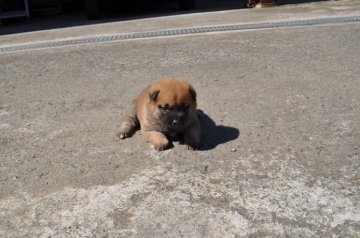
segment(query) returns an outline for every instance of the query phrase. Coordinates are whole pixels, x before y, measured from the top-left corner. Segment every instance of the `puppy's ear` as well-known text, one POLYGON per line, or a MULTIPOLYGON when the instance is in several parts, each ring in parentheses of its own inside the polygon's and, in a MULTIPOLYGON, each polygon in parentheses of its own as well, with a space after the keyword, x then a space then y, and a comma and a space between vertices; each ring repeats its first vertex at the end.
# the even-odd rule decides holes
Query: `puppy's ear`
POLYGON ((190 86, 189 92, 194 101, 196 101, 196 99, 197 95, 195 90, 191 87, 190 86))
POLYGON ((149 93, 149 96, 152 101, 156 101, 156 99, 159 93, 159 90, 155 90, 155 91, 149 93))

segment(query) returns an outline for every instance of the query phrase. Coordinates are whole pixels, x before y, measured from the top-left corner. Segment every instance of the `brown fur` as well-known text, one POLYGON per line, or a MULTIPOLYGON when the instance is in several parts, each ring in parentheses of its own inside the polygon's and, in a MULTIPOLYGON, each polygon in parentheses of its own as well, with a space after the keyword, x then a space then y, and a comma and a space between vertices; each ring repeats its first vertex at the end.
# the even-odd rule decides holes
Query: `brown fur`
POLYGON ((142 91, 129 106, 117 135, 122 139, 129 137, 135 132, 139 126, 146 140, 158 150, 166 150, 171 144, 170 139, 180 136, 189 149, 193 149, 199 147, 201 142, 201 126, 196 111, 196 93, 192 86, 187 81, 173 78, 165 78, 157 81, 153 84, 142 91))

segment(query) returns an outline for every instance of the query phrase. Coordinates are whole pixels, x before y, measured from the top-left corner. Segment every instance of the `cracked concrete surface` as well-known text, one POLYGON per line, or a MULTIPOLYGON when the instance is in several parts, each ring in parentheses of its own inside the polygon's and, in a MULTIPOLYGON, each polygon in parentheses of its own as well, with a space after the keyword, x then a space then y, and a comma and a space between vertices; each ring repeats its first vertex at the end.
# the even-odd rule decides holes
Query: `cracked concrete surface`
POLYGON ((67 47, 0 54, 0 237, 360 237, 360 163, 359 159, 360 135, 360 70, 359 23, 336 25, 288 28, 140 40, 67 47), (199 107, 204 113, 202 120, 205 128, 203 150, 193 152, 176 143, 173 149, 162 152, 153 151, 138 133, 131 139, 120 141, 115 137, 116 127, 124 110, 135 94, 145 86, 164 75, 173 75, 189 79, 197 90, 199 107))
MULTIPOLYGON (((341 231, 340 236, 359 236, 359 231, 355 225, 359 220, 360 215, 357 202, 351 198, 357 191, 353 188, 341 189, 340 183, 332 183, 330 188, 325 187, 329 182, 323 179, 309 185, 305 179, 290 179, 279 174, 273 175, 263 175, 256 173, 255 169, 247 168, 243 163, 255 164, 253 158, 242 158, 236 162, 231 170, 208 172, 182 166, 174 166, 167 158, 171 155, 171 151, 156 157, 162 165, 141 172, 119 184, 107 186, 97 186, 86 189, 67 188, 61 191, 41 197, 33 197, 26 193, 16 197, 8 197, 1 202, 2 212, 13 218, 5 222, 6 228, 1 235, 11 234, 15 237, 27 237, 31 235, 39 237, 102 237, 106 236, 117 237, 223 237, 246 236, 280 236, 303 237, 331 236, 337 229, 341 231)), ((278 166, 284 169, 293 171, 293 166, 278 166)))

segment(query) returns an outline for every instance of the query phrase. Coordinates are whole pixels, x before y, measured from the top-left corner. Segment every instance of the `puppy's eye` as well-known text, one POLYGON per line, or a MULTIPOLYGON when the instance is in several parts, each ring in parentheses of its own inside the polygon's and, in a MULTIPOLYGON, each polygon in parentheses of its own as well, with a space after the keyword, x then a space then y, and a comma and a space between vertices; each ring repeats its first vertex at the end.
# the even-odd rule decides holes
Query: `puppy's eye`
POLYGON ((170 110, 170 108, 168 104, 164 104, 166 105, 161 106, 163 105, 159 105, 159 109, 163 112, 169 112, 170 110))
POLYGON ((187 110, 188 109, 190 105, 187 103, 183 103, 181 106, 181 107, 183 110, 187 110))

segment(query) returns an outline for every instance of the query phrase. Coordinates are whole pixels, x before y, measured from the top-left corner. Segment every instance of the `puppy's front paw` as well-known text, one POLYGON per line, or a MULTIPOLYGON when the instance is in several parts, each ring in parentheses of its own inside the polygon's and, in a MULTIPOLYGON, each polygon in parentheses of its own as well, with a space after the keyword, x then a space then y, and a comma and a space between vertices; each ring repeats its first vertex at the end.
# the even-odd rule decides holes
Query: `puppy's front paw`
POLYGON ((165 150, 171 147, 171 142, 167 139, 165 135, 160 132, 154 131, 147 131, 143 133, 148 143, 149 142, 155 149, 160 151, 165 150))
POLYGON ((128 137, 129 137, 129 133, 125 132, 120 130, 120 132, 119 130, 116 134, 120 139, 124 139, 128 137))
POLYGON ((130 137, 134 134, 136 127, 135 123, 123 122, 119 130, 116 134, 120 139, 124 139, 130 137))
POLYGON ((191 150, 197 150, 201 148, 201 140, 200 129, 195 127, 191 128, 184 134, 184 141, 187 146, 188 149, 191 150))
POLYGON ((151 143, 154 147, 156 150, 161 151, 168 149, 170 147, 170 143, 166 138, 162 138, 155 141, 151 141, 153 142, 151 143))
POLYGON ((202 144, 199 143, 195 144, 188 144, 186 145, 188 150, 194 151, 200 149, 201 145, 202 144))

